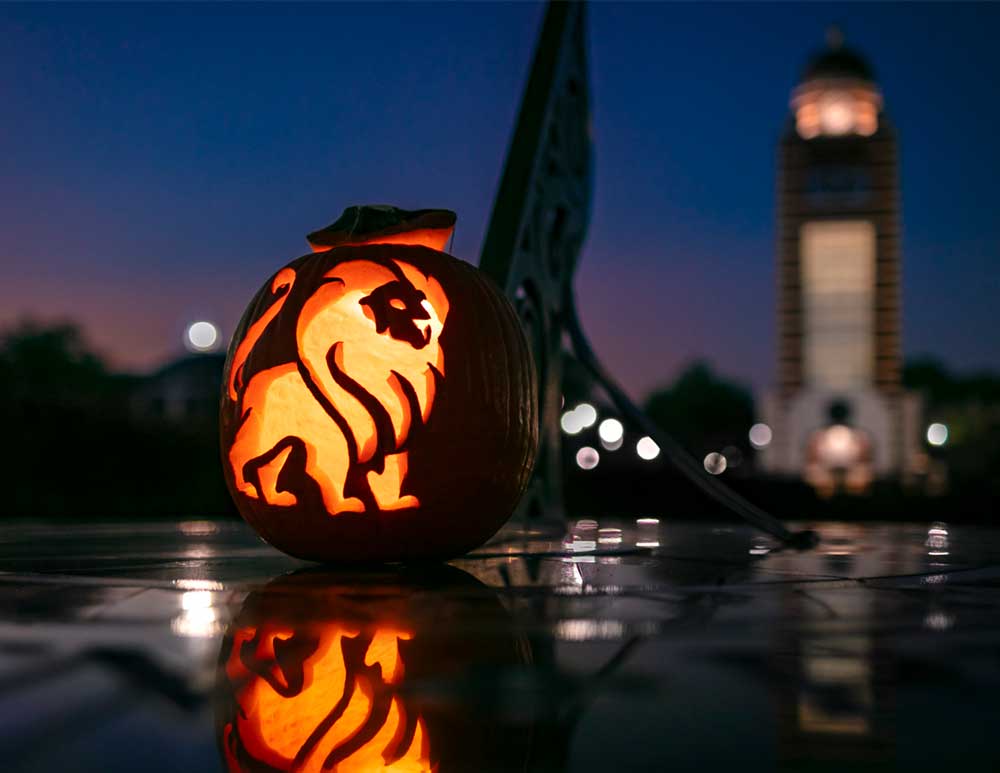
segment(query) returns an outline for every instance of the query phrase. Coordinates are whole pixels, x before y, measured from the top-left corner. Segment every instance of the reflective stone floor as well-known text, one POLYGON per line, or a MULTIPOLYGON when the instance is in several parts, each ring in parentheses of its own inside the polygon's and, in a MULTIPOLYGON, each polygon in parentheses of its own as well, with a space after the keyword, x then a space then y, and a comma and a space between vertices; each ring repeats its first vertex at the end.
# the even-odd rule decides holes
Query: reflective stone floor
POLYGON ((814 524, 823 542, 810 553, 785 552, 747 529, 644 519, 622 523, 578 522, 562 540, 510 531, 474 554, 446 565, 362 572, 325 570, 283 556, 257 540, 242 523, 191 521, 130 525, 9 525, 0 530, 0 753, 3 771, 221 771, 420 770, 433 766, 442 771, 663 771, 716 769, 734 764, 749 770, 1000 770, 1000 531, 934 524, 814 524))

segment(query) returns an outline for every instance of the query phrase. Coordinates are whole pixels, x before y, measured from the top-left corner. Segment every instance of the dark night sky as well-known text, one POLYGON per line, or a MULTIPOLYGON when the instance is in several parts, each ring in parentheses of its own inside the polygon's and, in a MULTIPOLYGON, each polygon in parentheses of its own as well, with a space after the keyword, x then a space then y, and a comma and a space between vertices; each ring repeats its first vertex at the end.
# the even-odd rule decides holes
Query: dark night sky
MULTIPOLYGON (((543 9, 537 5, 51 5, 0 5, 0 257, 0 325, 23 315, 79 319, 95 344, 121 366, 147 369, 177 350, 185 321, 208 317, 230 334, 244 304, 272 270, 307 249, 303 234, 329 222, 350 203, 387 202, 406 207, 441 206, 459 211, 454 253, 476 263, 543 9)), ((577 282, 587 330, 613 370, 639 395, 667 380, 691 357, 705 356, 726 373, 762 387, 770 382, 773 359, 774 151, 798 74, 831 21, 872 61, 901 138, 904 234, 904 337, 906 354, 933 353, 957 368, 999 367, 1000 219, 997 215, 1000 120, 995 32, 1000 26, 1000 5, 856 4, 842 5, 598 4, 590 12, 592 98, 596 155, 594 215, 577 282)))

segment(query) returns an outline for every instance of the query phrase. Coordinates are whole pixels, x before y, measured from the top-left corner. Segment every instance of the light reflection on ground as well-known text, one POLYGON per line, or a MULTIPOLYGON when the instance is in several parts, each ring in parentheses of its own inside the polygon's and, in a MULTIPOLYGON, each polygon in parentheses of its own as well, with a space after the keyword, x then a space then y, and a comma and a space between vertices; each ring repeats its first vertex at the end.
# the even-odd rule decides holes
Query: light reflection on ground
MULTIPOLYGON (((943 523, 885 524, 817 523, 821 544, 811 552, 793 552, 741 526, 702 526, 674 521, 663 513, 625 521, 591 517, 569 524, 565 534, 507 532, 473 555, 451 563, 466 580, 413 601, 400 584, 376 592, 380 604, 407 604, 421 647, 441 646, 441 669, 412 688, 425 698, 473 717, 480 702, 489 700, 498 733, 535 738, 527 769, 620 770, 711 768, 738 762, 743 770, 799 769, 820 758, 839 768, 949 769, 959 754, 965 769, 1000 769, 1000 754, 992 738, 1000 676, 1000 531, 943 523), (451 640, 517 641, 519 666, 498 667, 466 653, 456 667, 451 640)), ((211 699, 222 636, 246 600, 280 575, 310 566, 273 552, 239 523, 188 521, 161 525, 49 528, 42 525, 0 530, 0 707, 6 720, 0 738, 7 771, 220 770, 211 699)), ((348 594, 353 580, 345 573, 331 594, 348 594)))

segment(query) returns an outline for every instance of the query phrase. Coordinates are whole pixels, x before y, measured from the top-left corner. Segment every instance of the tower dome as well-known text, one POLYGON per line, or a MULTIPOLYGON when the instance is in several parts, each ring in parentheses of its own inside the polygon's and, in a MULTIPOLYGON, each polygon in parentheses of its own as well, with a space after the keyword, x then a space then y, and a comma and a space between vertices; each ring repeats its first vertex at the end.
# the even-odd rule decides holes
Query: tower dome
POLYGON ((813 56, 804 70, 801 83, 817 79, 845 78, 866 81, 874 84, 875 78, 874 71, 866 59, 859 53, 845 46, 843 35, 839 28, 834 26, 826 32, 827 47, 813 56))
POLYGON ((858 135, 869 136, 877 132, 879 112, 882 106, 882 98, 876 83, 873 69, 863 56, 844 45, 842 33, 834 27, 827 32, 827 47, 812 57, 805 69, 799 84, 792 94, 791 106, 795 115, 797 132, 805 139, 858 135))

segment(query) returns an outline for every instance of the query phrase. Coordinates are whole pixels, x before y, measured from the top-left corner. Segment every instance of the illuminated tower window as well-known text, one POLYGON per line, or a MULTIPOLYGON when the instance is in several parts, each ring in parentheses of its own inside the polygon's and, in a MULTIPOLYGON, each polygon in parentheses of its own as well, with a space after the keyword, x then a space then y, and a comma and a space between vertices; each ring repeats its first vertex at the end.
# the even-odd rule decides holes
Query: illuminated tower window
POLYGON ((833 221, 829 222, 807 222, 802 226, 800 235, 804 318, 804 381, 807 386, 827 390, 863 388, 871 385, 873 378, 873 318, 875 274, 875 230, 869 221, 833 221))

